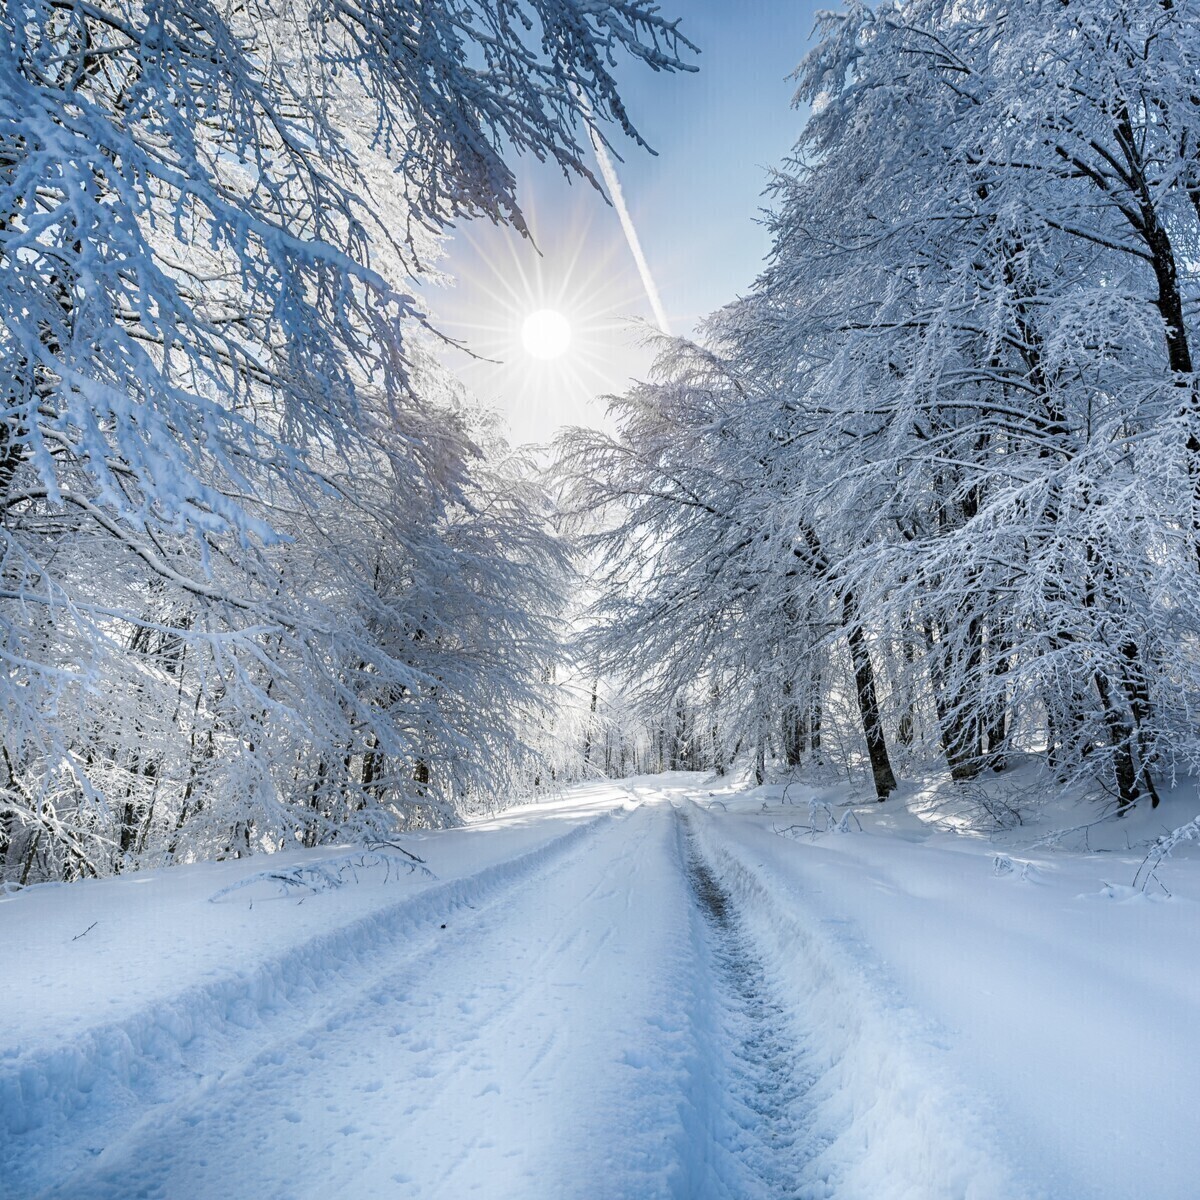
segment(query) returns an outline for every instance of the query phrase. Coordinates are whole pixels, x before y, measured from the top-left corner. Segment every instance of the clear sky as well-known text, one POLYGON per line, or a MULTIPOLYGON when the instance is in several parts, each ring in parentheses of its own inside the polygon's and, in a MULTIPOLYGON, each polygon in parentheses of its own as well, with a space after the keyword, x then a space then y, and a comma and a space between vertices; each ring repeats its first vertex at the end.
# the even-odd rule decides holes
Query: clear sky
MULTIPOLYGON (((633 121, 657 152, 654 157, 612 133, 626 201, 674 333, 690 333, 702 317, 750 287, 769 245, 758 220, 769 168, 780 163, 796 140, 804 115, 790 107, 794 85, 788 78, 805 51, 818 5, 808 0, 662 0, 663 15, 682 17, 681 28, 700 48, 697 74, 656 74, 626 62, 619 77, 633 121)), ((601 421, 604 393, 623 391, 631 378, 644 375, 651 359, 630 319, 650 320, 650 307, 615 211, 585 185, 565 183, 555 169, 524 161, 518 167, 522 199, 538 248, 509 231, 475 222, 456 231, 442 267, 457 281, 452 288, 430 288, 426 294, 442 329, 493 361, 475 361, 451 351, 446 358, 478 397, 505 412, 515 441, 546 441, 563 425, 601 421), (573 327, 573 345, 561 358, 541 363, 522 349, 520 326, 527 313, 544 307, 563 312, 573 327)))

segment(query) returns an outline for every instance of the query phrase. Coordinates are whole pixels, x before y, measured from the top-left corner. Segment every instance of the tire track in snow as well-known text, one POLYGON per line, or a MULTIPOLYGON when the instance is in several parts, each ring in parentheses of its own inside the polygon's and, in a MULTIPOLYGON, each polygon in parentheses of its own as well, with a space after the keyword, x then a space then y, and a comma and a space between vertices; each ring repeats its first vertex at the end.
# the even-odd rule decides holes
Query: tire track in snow
POLYGON ((785 1005, 772 993, 762 961, 751 945, 733 901, 701 853, 688 819, 677 811, 681 824, 681 846, 685 872, 703 922, 706 958, 710 973, 712 1018, 709 1050, 714 1089, 721 1101, 724 1131, 716 1134, 722 1139, 724 1188, 733 1200, 780 1200, 801 1195, 800 1168, 821 1147, 813 1128, 807 1097, 814 1077, 798 1069, 802 1056, 785 1005))
POLYGON ((469 914, 422 956, 399 952, 369 987, 353 989, 335 1010, 148 1116, 96 1160, 46 1194, 66 1200, 124 1200, 133 1195, 210 1200, 256 1196, 311 1200, 339 1194, 359 1200, 419 1200, 475 1194, 508 1200, 666 1200, 667 1196, 708 1197, 713 1193, 671 1187, 678 1170, 670 1154, 680 1117, 674 1081, 685 1076, 686 1013, 671 1014, 671 998, 683 996, 694 959, 674 943, 690 911, 686 887, 676 868, 676 826, 670 812, 641 810, 605 824, 566 853, 469 914), (227 1162, 238 1163, 237 1184, 230 1193, 227 1162), (655 1061, 655 1069, 643 1074, 629 1060, 655 1061))
MULTIPOLYGON (((781 1105, 793 1124, 776 1126, 792 1137, 791 1152, 782 1156, 779 1188, 749 1186, 741 1196, 823 1200, 1027 1200, 1044 1195, 1036 1182, 1016 1176, 988 1121, 986 1100, 957 1075, 946 1035, 928 1025, 892 987, 883 969, 849 954, 842 938, 805 906, 790 877, 778 876, 755 863, 736 835, 724 838, 716 832, 723 822, 692 804, 681 818, 689 852, 701 866, 698 876, 701 897, 707 884, 732 933, 735 956, 754 963, 754 988, 781 1007, 792 1039, 787 1068, 800 1090, 794 1103, 781 1105)), ((756 1086, 763 1075, 745 1075, 756 1086)), ((713 916, 719 955, 718 916, 713 916)), ((770 1050, 764 1068, 770 1076, 770 1050)), ((786 1139, 767 1133, 779 1145, 786 1139)))
POLYGON ((334 1028, 362 997, 376 993, 395 970, 395 955, 416 967, 440 953, 448 917, 465 926, 484 918, 502 897, 527 888, 585 854, 593 838, 627 814, 625 806, 617 806, 527 851, 468 876, 432 885, 294 947, 250 973, 222 978, 90 1031, 73 1043, 0 1065, 0 1200, 31 1196, 56 1187, 106 1149, 136 1138, 207 1091, 222 1086, 312 1028, 334 1028))

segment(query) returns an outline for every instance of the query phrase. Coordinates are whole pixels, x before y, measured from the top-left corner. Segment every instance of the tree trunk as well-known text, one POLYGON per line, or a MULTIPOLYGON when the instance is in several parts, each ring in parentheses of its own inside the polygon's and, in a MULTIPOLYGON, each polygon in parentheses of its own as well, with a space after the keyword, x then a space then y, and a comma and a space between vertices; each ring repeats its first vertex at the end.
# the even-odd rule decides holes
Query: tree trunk
POLYGON ((897 785, 890 761, 880 715, 873 668, 853 594, 847 590, 843 598, 843 615, 855 678, 857 700, 878 802, 885 801, 897 785))
POLYGON ((719 776, 723 776, 725 772, 725 759, 722 746, 718 714, 719 708, 720 690, 718 684, 713 684, 710 690, 710 700, 712 707, 712 722, 711 729, 713 764, 714 771, 719 776))
POLYGON ((1137 774, 1139 785, 1151 796, 1151 808, 1157 808, 1161 801, 1151 777, 1150 767, 1154 752, 1149 739, 1148 727, 1152 714, 1148 683, 1137 644, 1131 640, 1126 640, 1121 647, 1121 653, 1125 663, 1122 682, 1127 695, 1136 732, 1136 741, 1138 757, 1137 774))
POLYGON ((583 760, 585 775, 589 769, 593 744, 595 716, 597 707, 598 691, 598 679, 594 679, 590 695, 589 714, 585 729, 583 760))
POLYGON ((1097 690, 1101 698, 1105 722, 1113 749, 1113 765, 1118 794, 1120 812, 1125 812, 1135 804, 1140 795, 1137 774, 1132 754, 1133 731, 1131 725, 1122 718, 1113 701, 1110 682, 1102 672, 1097 672, 1094 677, 1097 690))
MULTIPOLYGON (((855 690, 877 797, 881 803, 897 786, 887 749, 879 711, 874 672, 853 593, 847 589, 842 596, 842 621, 846 630, 855 678, 855 690)), ((800 526, 801 537, 793 548, 793 555, 803 561, 818 578, 831 580, 833 573, 815 529, 805 521, 800 526)))

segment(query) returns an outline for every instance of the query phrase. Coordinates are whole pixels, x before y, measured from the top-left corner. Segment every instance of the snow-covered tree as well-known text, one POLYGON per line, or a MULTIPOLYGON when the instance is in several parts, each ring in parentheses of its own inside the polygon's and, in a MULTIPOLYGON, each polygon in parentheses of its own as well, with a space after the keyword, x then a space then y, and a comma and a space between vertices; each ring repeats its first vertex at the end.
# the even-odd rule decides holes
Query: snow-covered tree
POLYGON ((506 152, 527 152, 585 177, 586 124, 613 123, 636 140, 612 73, 619 56, 674 71, 687 44, 646 0, 447 0, 372 4, 42 3, 4 5, 0 25, 0 647, 5 675, 0 691, 0 852, 12 877, 103 872, 153 847, 241 852, 297 835, 310 840, 395 823, 397 806, 449 810, 498 755, 514 752, 512 714, 536 706, 562 566, 537 497, 496 443, 489 450, 415 350, 425 319, 409 290, 437 256, 439 230, 471 216, 522 223, 506 152))
MULTIPOLYGON (((862 717, 861 746, 881 799, 891 787, 891 758, 941 757, 959 781, 1003 764, 1012 745, 1044 749, 1059 774, 1098 781, 1125 806, 1155 794, 1154 775, 1198 765, 1191 714, 1199 694, 1195 548, 1200 427, 1192 362, 1200 216, 1196 195, 1197 15, 1188 4, 955 4, 918 0, 823 15, 818 43, 799 69, 799 98, 813 109, 793 156, 774 179, 773 252, 752 294, 711 319, 704 351, 669 352, 660 382, 620 404, 608 484, 579 491, 584 507, 627 504, 629 511, 607 536, 613 571, 606 605, 614 648, 660 630, 653 654, 696 678, 745 645, 755 686, 787 710, 804 678, 818 677, 826 703, 852 696, 862 717), (660 541, 677 569, 665 578, 624 562, 629 549, 660 541)), ((749 709, 735 719, 748 739, 762 723, 749 709)))

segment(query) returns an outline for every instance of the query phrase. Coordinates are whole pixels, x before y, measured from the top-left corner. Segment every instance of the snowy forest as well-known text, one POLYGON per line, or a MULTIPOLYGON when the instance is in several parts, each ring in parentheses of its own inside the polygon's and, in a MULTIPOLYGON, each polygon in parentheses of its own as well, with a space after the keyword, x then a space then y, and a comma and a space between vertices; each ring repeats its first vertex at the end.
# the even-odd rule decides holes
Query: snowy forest
POLYGON ((846 0, 835 12, 785 0, 0 0, 0 1200, 1196 1200, 1200 1171, 1200 0, 846 0))
POLYGON ((771 254, 752 290, 713 315, 694 339, 659 337, 653 377, 612 400, 615 429, 577 428, 559 438, 550 471, 506 437, 440 362, 438 320, 412 295, 456 221, 523 222, 510 159, 531 154, 595 187, 590 140, 638 133, 618 94, 614 69, 692 70, 695 50, 674 23, 642 0, 271 6, 45 2, 7 7, 0 115, 0 281, 3 371, 3 780, 0 855, 11 883, 101 875, 164 862, 392 835, 575 779, 684 766, 769 774, 834 760, 885 800, 901 779, 945 769, 961 783, 1004 768, 1011 755, 1042 755, 1055 778, 1128 808, 1199 768, 1200 397, 1193 362, 1200 253, 1200 36, 1190 3, 853 6, 824 16, 798 72, 796 103, 811 110, 794 151, 769 180, 771 254))

